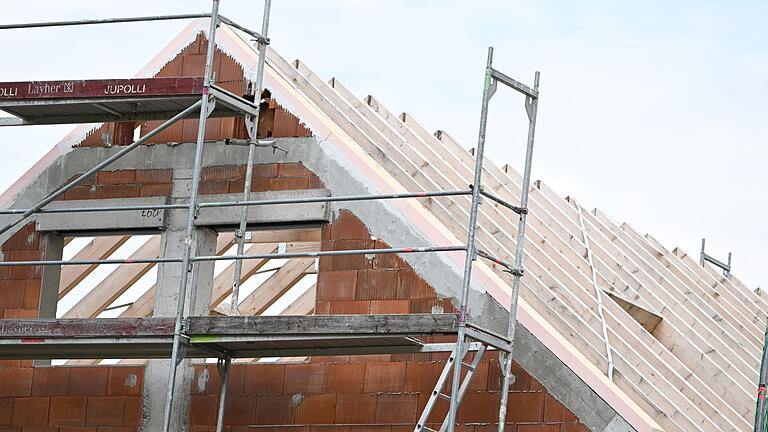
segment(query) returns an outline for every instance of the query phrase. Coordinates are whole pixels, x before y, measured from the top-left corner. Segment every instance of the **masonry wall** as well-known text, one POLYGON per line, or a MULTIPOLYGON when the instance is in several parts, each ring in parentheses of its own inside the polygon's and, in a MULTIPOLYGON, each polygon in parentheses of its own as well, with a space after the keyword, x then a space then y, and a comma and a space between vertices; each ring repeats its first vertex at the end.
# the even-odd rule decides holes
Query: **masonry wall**
MULTIPOLYGON (((225 423, 233 431, 381 431, 392 432, 412 430, 445 363, 448 354, 393 354, 387 355, 319 357, 296 364, 259 364, 237 365, 232 368, 225 423)), ((455 312, 451 302, 437 297, 433 289, 400 258, 393 255, 376 255, 371 259, 361 256, 321 257, 318 276, 316 314, 412 313, 455 312)), ((587 430, 572 413, 547 393, 540 383, 515 364, 513 370, 517 379, 510 392, 507 430, 521 432, 579 432, 587 430)), ((497 357, 489 354, 481 363, 461 407, 458 418, 462 431, 496 431, 501 378, 497 357)), ((322 230, 323 250, 389 248, 383 241, 371 238, 367 228, 350 212, 341 210, 322 230)), ((190 424, 195 432, 213 431, 220 387, 216 368, 199 366, 197 370, 190 409, 190 424)), ((447 411, 447 402, 440 401, 430 420, 438 423, 447 411)))

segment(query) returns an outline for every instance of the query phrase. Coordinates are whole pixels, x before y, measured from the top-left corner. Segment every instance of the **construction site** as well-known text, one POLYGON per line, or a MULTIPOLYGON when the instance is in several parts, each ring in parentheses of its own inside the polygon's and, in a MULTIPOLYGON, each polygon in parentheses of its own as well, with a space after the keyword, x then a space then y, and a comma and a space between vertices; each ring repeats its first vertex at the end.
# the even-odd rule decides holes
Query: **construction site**
POLYGON ((269 27, 271 2, 266 0, 258 31, 227 17, 212 0, 210 13, 0 24, 0 33, 68 26, 100 26, 149 21, 184 21, 186 26, 134 76, 93 80, 0 82, 0 127, 73 124, 75 128, 0 196, 0 432, 305 431, 619 432, 766 431, 764 346, 768 300, 732 273, 730 254, 675 248, 557 192, 532 176, 540 86, 546 98, 546 71, 517 79, 494 67, 493 59, 509 54, 489 47, 484 71, 472 86, 482 98, 476 142, 460 144, 445 131, 430 132, 411 115, 392 112, 374 96, 355 95, 337 78, 320 77, 304 62, 286 60, 270 46, 269 27), (511 165, 498 165, 484 155, 487 146, 501 145, 485 138, 494 94, 513 95, 525 111, 526 148, 511 165))

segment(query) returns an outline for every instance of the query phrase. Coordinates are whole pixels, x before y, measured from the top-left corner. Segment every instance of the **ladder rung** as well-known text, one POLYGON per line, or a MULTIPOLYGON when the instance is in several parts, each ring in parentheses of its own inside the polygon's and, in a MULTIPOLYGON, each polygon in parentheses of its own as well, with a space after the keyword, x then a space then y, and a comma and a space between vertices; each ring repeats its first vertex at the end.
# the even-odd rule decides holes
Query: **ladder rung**
POLYGON ((475 367, 470 364, 463 362, 461 364, 463 368, 469 369, 468 370, 473 372, 475 371, 475 367))
POLYGON ((438 432, 437 430, 430 428, 426 426, 423 426, 419 429, 421 430, 429 432, 438 432))
POLYGON ((442 393, 438 393, 438 397, 442 399, 450 401, 451 397, 452 396, 442 393))

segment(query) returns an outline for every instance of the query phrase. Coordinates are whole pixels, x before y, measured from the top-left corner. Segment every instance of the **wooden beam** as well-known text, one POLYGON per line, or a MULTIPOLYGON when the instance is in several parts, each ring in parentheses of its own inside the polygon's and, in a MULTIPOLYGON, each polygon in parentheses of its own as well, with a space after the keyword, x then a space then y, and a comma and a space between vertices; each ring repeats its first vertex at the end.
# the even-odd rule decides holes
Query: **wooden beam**
MULTIPOLYGON (((73 256, 72 260, 99 260, 106 259, 128 240, 131 236, 106 236, 102 237, 96 237, 92 240, 76 254, 73 256)), ((62 266, 59 287, 59 300, 67 294, 78 284, 96 269, 98 265, 94 264, 92 265, 62 266)))
MULTIPOLYGON (((93 318, 97 316, 125 291, 151 269, 156 264, 151 263, 147 264, 124 264, 119 266, 62 316, 65 318, 93 318)), ((131 255, 131 259, 157 258, 160 251, 160 236, 153 236, 131 255)))
POLYGON ((316 284, 314 284, 310 287, 292 303, 281 312, 280 315, 309 315, 314 311, 316 300, 316 284))
POLYGON ((314 258, 297 258, 289 261, 278 270, 265 281, 252 293, 239 304, 238 309, 243 316, 260 315, 304 277, 304 275, 314 269, 314 258))

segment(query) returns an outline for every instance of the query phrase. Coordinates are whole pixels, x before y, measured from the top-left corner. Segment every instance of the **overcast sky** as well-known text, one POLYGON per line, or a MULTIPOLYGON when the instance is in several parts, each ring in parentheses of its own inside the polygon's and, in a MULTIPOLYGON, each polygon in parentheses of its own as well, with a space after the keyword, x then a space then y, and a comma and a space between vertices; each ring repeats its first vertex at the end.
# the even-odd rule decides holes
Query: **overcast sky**
MULTIPOLYGON (((530 84, 534 70, 541 70, 541 95, 533 176, 546 182, 562 195, 573 195, 585 208, 597 208, 645 233, 650 233, 670 249, 678 246, 697 256, 701 237, 708 238, 708 252, 723 259, 732 250, 734 274, 751 286, 768 286, 765 261, 768 256, 768 166, 768 25, 768 2, 762 1, 482 1, 448 1, 274 0, 270 34, 274 46, 286 59, 300 58, 322 77, 336 77, 362 97, 371 93, 395 112, 409 112, 430 130, 444 129, 469 148, 476 142, 485 55, 488 45, 495 46, 495 67, 530 84)), ((186 24, 181 22, 6 31, 0 33, 0 81, 44 79, 116 78, 132 76, 186 24)), ((0 22, 32 21, 198 12, 210 11, 209 1, 34 1, 4 2, 0 22)), ((486 151, 497 164, 508 163, 521 170, 526 123, 521 97, 508 91, 499 91, 492 102, 486 151)), ((5 189, 72 128, 68 126, 0 128, 0 145, 6 149, 0 160, 0 188, 5 189)), ((221 13, 253 28, 260 28, 261 1, 222 0, 221 13)))

